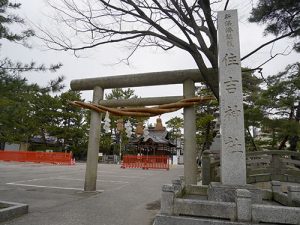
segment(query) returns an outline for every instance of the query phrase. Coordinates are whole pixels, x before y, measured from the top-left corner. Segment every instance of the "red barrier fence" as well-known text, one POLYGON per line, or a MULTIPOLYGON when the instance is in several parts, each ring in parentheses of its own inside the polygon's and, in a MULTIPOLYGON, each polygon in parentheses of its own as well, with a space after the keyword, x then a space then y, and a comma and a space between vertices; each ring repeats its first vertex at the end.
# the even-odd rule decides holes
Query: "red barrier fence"
POLYGON ((5 161, 29 162, 40 163, 50 163, 55 164, 70 165, 74 165, 75 161, 72 157, 72 153, 54 152, 41 152, 21 151, 0 151, 0 160, 5 161))
POLYGON ((165 169, 169 170, 169 156, 145 156, 129 155, 125 155, 124 154, 122 163, 121 168, 134 168, 153 169, 165 169))

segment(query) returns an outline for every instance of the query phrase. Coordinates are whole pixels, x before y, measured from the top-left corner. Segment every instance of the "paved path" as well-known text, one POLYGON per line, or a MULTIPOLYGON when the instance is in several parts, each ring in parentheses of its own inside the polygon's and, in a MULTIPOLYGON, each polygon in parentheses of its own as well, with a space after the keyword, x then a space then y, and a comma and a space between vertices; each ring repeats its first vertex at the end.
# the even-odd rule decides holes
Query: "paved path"
POLYGON ((160 197, 162 184, 171 183, 171 179, 176 179, 183 174, 183 166, 172 167, 169 171, 163 170, 122 169, 117 165, 111 165, 99 164, 98 173, 97 189, 102 192, 96 194, 81 192, 84 182, 85 164, 81 163, 71 166, 60 166, 40 164, 0 162, 0 200, 24 203, 29 204, 29 214, 23 216, 7 222, 0 223, 2 225, 88 225, 150 225, 159 208, 158 202, 160 197))

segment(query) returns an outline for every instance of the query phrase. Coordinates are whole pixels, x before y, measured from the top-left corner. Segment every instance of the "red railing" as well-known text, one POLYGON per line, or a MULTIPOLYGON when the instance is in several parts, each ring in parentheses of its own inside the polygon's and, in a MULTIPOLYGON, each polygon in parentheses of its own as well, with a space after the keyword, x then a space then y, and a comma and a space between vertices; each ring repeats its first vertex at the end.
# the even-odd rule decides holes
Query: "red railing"
POLYGON ((29 162, 40 163, 50 163, 55 164, 70 165, 74 165, 76 160, 72 158, 72 153, 54 152, 41 152, 21 151, 0 151, 0 160, 5 161, 29 162))
POLYGON ((125 155, 124 154, 122 163, 121 168, 134 168, 153 169, 165 169, 169 170, 169 156, 145 156, 129 155, 125 155))

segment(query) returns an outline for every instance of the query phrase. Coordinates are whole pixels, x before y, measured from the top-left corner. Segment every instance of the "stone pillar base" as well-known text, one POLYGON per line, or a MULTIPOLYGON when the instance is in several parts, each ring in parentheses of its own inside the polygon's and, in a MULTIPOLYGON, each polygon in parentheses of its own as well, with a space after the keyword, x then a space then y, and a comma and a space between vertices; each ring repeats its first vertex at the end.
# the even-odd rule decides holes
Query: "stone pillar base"
POLYGON ((245 189, 249 191, 250 191, 251 195, 252 203, 262 203, 262 191, 258 188, 252 185, 247 184, 245 185, 224 185, 220 183, 216 182, 211 182, 208 188, 208 200, 212 201, 227 202, 233 202, 235 201, 236 191, 238 189, 245 189))

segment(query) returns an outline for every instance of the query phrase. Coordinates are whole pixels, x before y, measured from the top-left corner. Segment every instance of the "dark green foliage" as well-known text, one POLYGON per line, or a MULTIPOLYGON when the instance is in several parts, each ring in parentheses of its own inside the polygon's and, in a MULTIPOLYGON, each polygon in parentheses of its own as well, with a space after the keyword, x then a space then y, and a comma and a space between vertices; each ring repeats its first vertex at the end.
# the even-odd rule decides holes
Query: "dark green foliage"
POLYGON ((299 94, 300 86, 299 82, 300 76, 300 63, 296 63, 286 67, 285 71, 279 73, 268 77, 264 83, 250 74, 243 73, 244 105, 244 112, 246 135, 246 144, 247 150, 260 150, 265 148, 272 149, 287 149, 290 145, 290 149, 295 151, 297 148, 299 133, 299 120, 296 115, 298 111, 297 104, 299 103, 300 93, 299 94), (251 130, 253 129, 261 132, 256 136, 252 137, 251 130))
MULTIPOLYGON (((292 138, 293 139, 299 137, 300 132, 299 117, 296 116, 300 113, 298 105, 300 101, 300 63, 295 63, 286 67, 285 71, 279 73, 273 76, 267 78, 268 85, 267 89, 263 91, 259 98, 257 99, 256 104, 261 108, 264 113, 264 118, 262 122, 262 125, 265 136, 269 136, 264 141, 268 139, 269 141, 269 145, 273 148, 283 149, 287 147, 288 140, 292 138)), ((291 150, 296 150, 297 146, 296 142, 291 150)))
POLYGON ((37 84, 32 85, 28 84, 26 79, 16 76, 12 76, 0 74, 1 79, 0 86, 0 143, 7 142, 19 143, 23 142, 32 144, 30 149, 42 150, 45 149, 52 149, 60 151, 66 150, 73 151, 77 158, 85 157, 87 146, 87 131, 88 129, 86 111, 69 105, 67 101, 82 101, 79 92, 68 91, 57 96, 52 96, 47 92, 48 88, 40 88, 37 84), (36 134, 41 137, 42 142, 38 146, 30 141, 36 134), (57 143, 49 145, 45 139, 49 135, 57 138, 57 143))
POLYGON ((173 143, 177 145, 178 141, 179 140, 180 140, 182 135, 181 131, 183 128, 183 122, 184 122, 182 118, 176 116, 176 117, 171 118, 170 120, 166 121, 166 125, 170 130, 170 140, 174 142, 173 143))
POLYGON ((294 49, 300 52, 300 42, 296 40, 300 35, 300 0, 259 0, 257 6, 252 9, 251 16, 249 19, 250 22, 254 22, 262 24, 266 24, 265 34, 271 33, 277 36, 286 34, 290 32, 295 31, 290 37, 294 37, 295 39, 294 49))
POLYGON ((30 29, 26 29, 22 31, 19 33, 12 32, 9 27, 9 25, 16 24, 20 24, 24 25, 24 20, 18 16, 17 15, 8 13, 8 11, 12 10, 13 9, 19 9, 21 5, 20 3, 12 3, 8 0, 0 0, 0 40, 2 39, 6 39, 10 41, 18 42, 22 42, 24 45, 26 40, 34 35, 34 31, 30 29))
POLYGON ((105 97, 107 100, 116 99, 125 99, 134 98, 138 98, 138 96, 134 94, 134 90, 129 88, 125 89, 119 88, 116 88, 112 89, 111 93, 105 95, 105 97))
MULTIPOLYGON (((0 143, 8 142, 17 143, 31 143, 30 149, 42 150, 49 149, 61 151, 66 150, 73 151, 77 158, 85 157, 87 146, 87 133, 86 114, 83 110, 72 107, 66 102, 69 100, 76 100, 81 101, 80 93, 69 91, 58 96, 53 96, 49 93, 59 91, 65 86, 62 83, 64 77, 62 76, 50 81, 47 87, 41 87, 36 84, 29 84, 25 78, 21 77, 21 72, 43 72, 47 71, 56 72, 62 65, 60 64, 47 66, 43 65, 38 65, 34 62, 27 63, 15 62, 7 57, 0 60, 0 143), (57 138, 57 143, 49 145, 45 138, 49 135, 57 138), (41 137, 42 143, 36 144, 31 141, 33 137, 38 135, 41 137)), ((18 9, 21 5, 17 3, 12 3, 7 0, 0 0, 0 41, 5 39, 12 42, 16 42, 28 46, 26 42, 28 38, 32 37, 34 33, 31 29, 26 29, 18 33, 13 32, 10 28, 11 25, 18 24, 25 25, 24 20, 15 15, 10 14, 11 10, 18 9)))
POLYGON ((87 149, 88 137, 88 131, 89 125, 87 122, 87 116, 88 112, 86 110, 72 106, 67 101, 83 101, 79 92, 73 91, 68 91, 61 94, 58 99, 59 106, 57 118, 58 118, 58 122, 53 131, 53 135, 59 139, 61 143, 62 150, 72 150, 76 158, 85 158, 87 149))
MULTIPOLYGON (((126 137, 125 129, 120 133, 118 132, 116 128, 117 124, 117 120, 122 118, 125 124, 127 120, 130 120, 132 126, 136 126, 139 121, 144 121, 148 118, 122 117, 110 115, 111 123, 111 129, 110 133, 105 133, 103 129, 101 133, 100 146, 100 152, 102 152, 105 154, 119 154, 120 152, 120 148, 123 149, 123 147, 127 144, 129 140, 127 136, 126 137)), ((120 100, 125 99, 138 98, 138 96, 134 94, 134 90, 129 88, 125 89, 120 88, 116 88, 111 90, 111 93, 105 95, 106 100, 114 100, 112 99, 120 100)), ((104 119, 105 115, 104 113, 102 119, 104 119)))
POLYGON ((258 147, 251 133, 251 128, 255 127, 259 127, 263 118, 263 112, 262 112, 260 107, 256 105, 256 101, 259 96, 260 96, 261 92, 260 84, 262 83, 262 80, 257 78, 253 73, 246 68, 242 70, 249 72, 243 72, 242 75, 243 86, 244 104, 243 103, 244 110, 245 134, 245 142, 247 151, 252 150, 257 150, 258 147))
MULTIPOLYGON (((17 15, 11 13, 11 11, 17 10, 21 7, 21 3, 12 2, 8 0, 0 0, 0 48, 4 39, 5 40, 16 43, 21 44, 26 47, 29 47, 27 41, 29 38, 34 36, 34 30, 26 28, 25 21, 17 15), (16 32, 10 28, 14 25, 20 25, 25 28, 22 31, 16 32)), ((12 75, 20 75, 20 73, 29 71, 33 71, 37 72, 42 71, 42 72, 47 71, 55 72, 63 65, 60 63, 48 66, 46 66, 43 64, 39 65, 35 62, 25 63, 20 62, 16 62, 8 58, 0 58, 0 74, 6 73, 12 75)))
POLYGON ((39 89, 38 85, 28 85, 25 79, 18 76, 12 76, 5 74, 0 74, 0 129, 1 133, 0 138, 0 142, 18 142, 22 141, 25 142, 34 134, 36 129, 35 124, 33 124, 32 118, 30 112, 31 105, 30 103, 35 96, 39 89))
MULTIPOLYGON (((204 150, 209 148, 215 134, 214 131, 215 122, 212 121, 216 118, 215 117, 214 113, 219 110, 218 109, 218 102, 216 100, 203 104, 202 104, 197 107, 196 116, 196 139, 198 147, 198 150, 199 154, 204 150)), ((212 92, 204 86, 199 86, 196 92, 197 97, 198 96, 212 96, 212 92)))

